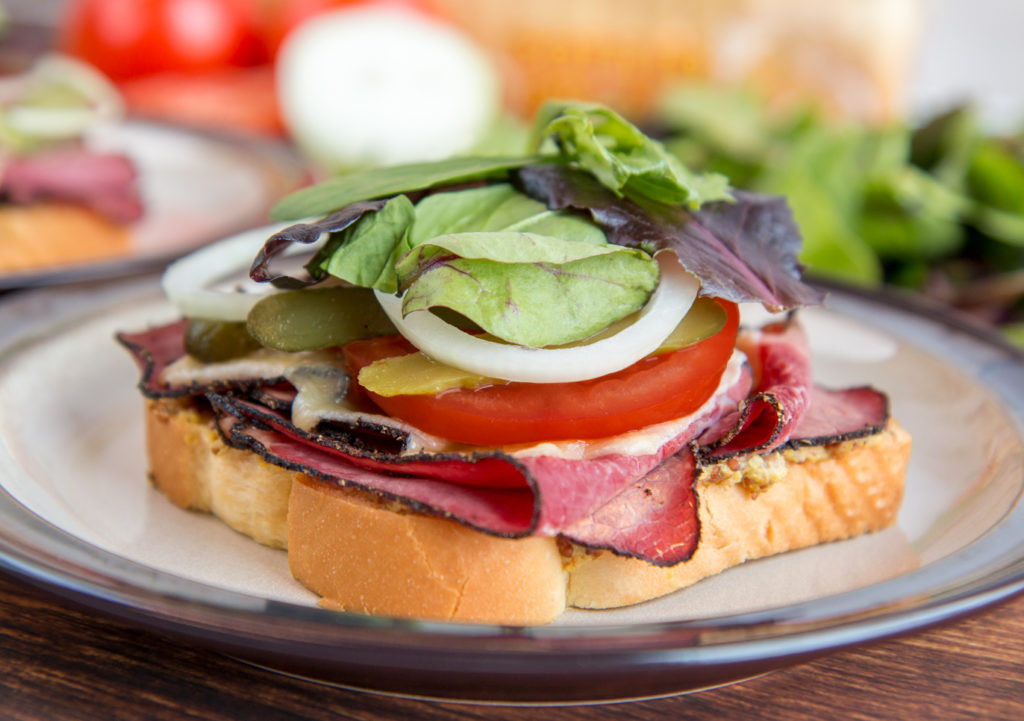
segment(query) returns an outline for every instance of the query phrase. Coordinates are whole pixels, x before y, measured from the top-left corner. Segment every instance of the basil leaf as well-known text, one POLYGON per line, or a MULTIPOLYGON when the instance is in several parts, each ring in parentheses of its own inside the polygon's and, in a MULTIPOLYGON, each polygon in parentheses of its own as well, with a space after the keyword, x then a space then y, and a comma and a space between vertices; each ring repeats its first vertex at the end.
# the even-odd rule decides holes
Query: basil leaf
POLYGON ((459 157, 438 161, 374 168, 329 179, 291 194, 278 203, 271 211, 271 218, 277 220, 292 220, 327 214, 357 202, 419 191, 438 186, 502 177, 511 169, 538 162, 546 162, 544 158, 524 156, 520 157, 459 157))
POLYGON ((657 263, 644 252, 611 245, 519 232, 453 233, 435 238, 414 247, 395 267, 404 290, 403 313, 442 307, 454 310, 502 340, 530 347, 558 345, 586 338, 642 307, 658 283, 657 263), (566 312, 551 313, 553 307, 566 312))
POLYGON ((562 159, 574 162, 592 174, 604 185, 617 194, 648 199, 667 204, 681 204, 695 209, 708 202, 731 199, 727 178, 713 173, 701 175, 688 170, 678 158, 615 112, 598 105, 583 105, 571 106, 559 103, 549 103, 540 111, 535 130, 534 148, 542 149, 546 140, 553 141, 562 159))

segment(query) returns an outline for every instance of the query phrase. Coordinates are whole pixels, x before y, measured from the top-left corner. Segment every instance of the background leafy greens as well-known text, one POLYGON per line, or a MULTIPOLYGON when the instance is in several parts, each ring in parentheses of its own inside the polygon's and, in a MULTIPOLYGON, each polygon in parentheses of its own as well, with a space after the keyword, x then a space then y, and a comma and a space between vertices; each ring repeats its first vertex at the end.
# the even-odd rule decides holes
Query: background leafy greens
POLYGON ((890 283, 918 289, 1003 326, 1024 347, 1024 133, 997 135, 987 132, 969 107, 954 108, 915 126, 904 123, 873 127, 832 122, 808 107, 784 113, 773 112, 750 90, 690 85, 676 89, 666 97, 656 122, 663 130, 665 146, 691 168, 726 173, 735 187, 786 195, 806 241, 800 257, 812 274, 865 284, 890 283))

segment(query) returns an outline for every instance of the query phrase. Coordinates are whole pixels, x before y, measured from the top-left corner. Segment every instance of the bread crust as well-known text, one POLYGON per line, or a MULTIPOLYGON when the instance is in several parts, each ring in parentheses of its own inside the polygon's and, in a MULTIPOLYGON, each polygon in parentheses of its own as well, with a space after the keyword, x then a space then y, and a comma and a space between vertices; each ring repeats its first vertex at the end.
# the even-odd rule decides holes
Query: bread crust
POLYGON ((293 483, 299 475, 268 463, 257 455, 229 447, 223 441, 214 426, 211 412, 187 400, 147 401, 145 438, 150 470, 149 477, 154 486, 180 507, 214 514, 232 528, 265 545, 285 549, 288 540, 287 509, 293 483))
POLYGON ((551 622, 569 606, 598 609, 629 605, 661 596, 750 559, 880 530, 894 523, 901 502, 911 438, 895 421, 876 436, 803 451, 787 451, 775 464, 777 477, 766 485, 753 484, 736 460, 705 469, 696 484, 701 527, 700 545, 691 560, 672 567, 660 567, 605 551, 593 551, 551 538, 504 539, 474 531, 456 522, 411 511, 358 489, 344 488, 268 464, 255 454, 226 446, 215 431, 210 413, 186 399, 147 400, 146 435, 152 483, 178 506, 215 514, 231 527, 267 545, 288 549, 290 569, 297 580, 320 596, 325 607, 390 616, 523 625, 551 622))
POLYGON ((0 270, 7 272, 23 272, 82 262, 99 261, 125 255, 131 250, 132 234, 130 226, 118 224, 102 217, 87 208, 69 204, 43 202, 26 206, 0 205, 0 270))
POLYGON ((505 539, 474 531, 455 522, 404 510, 400 506, 377 502, 365 492, 343 488, 306 478, 298 480, 293 488, 289 512, 289 565, 295 578, 324 598, 326 606, 372 614, 463 621, 498 623, 547 623, 566 609, 566 575, 556 543, 550 538, 505 539))

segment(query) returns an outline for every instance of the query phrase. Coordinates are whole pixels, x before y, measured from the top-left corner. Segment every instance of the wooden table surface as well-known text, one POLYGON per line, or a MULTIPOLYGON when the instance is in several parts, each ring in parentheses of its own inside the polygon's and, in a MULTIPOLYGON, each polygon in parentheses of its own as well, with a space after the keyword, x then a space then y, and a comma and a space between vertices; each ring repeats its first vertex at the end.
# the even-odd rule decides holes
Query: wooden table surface
POLYGON ((289 719, 456 719, 486 721, 490 719, 688 719, 755 718, 778 719, 952 719, 963 718, 1024 719, 1024 596, 945 626, 843 652, 739 684, 690 695, 648 701, 594 706, 537 709, 447 703, 389 697, 322 685, 280 675, 81 610, 14 577, 0 574, 0 718, 16 721, 37 721, 146 719, 155 721, 187 719, 271 721, 289 719))

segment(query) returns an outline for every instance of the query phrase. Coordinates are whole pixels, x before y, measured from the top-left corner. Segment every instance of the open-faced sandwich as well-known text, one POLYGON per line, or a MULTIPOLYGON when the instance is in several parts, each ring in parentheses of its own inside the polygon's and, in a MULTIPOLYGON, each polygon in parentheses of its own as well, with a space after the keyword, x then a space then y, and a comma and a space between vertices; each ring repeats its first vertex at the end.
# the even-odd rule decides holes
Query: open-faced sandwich
POLYGON ((250 272, 272 292, 219 291, 208 282, 232 269, 239 242, 209 247, 169 268, 163 283, 182 320, 118 337, 141 365, 151 481, 179 506, 213 512, 237 530, 267 544, 287 549, 292 574, 333 608, 390 616, 513 624, 549 623, 570 606, 599 609, 633 604, 674 591, 743 561, 885 528, 897 518, 910 438, 890 417, 887 396, 868 386, 833 391, 813 385, 808 347, 794 312, 763 328, 740 329, 738 303, 756 303, 778 313, 823 300, 819 292, 801 281, 796 255, 801 241, 784 200, 732 191, 720 175, 694 175, 631 124, 601 106, 550 104, 537 119, 534 155, 514 158, 460 158, 339 177, 300 192, 277 206, 280 218, 320 218, 285 227, 265 241, 250 272))
POLYGON ((84 64, 59 56, 46 56, 24 74, 0 79, 0 273, 35 271, 59 265, 113 258, 130 250, 131 224, 144 214, 134 164, 123 154, 90 147, 90 134, 97 126, 120 121, 120 102, 115 90, 102 76, 84 64))

